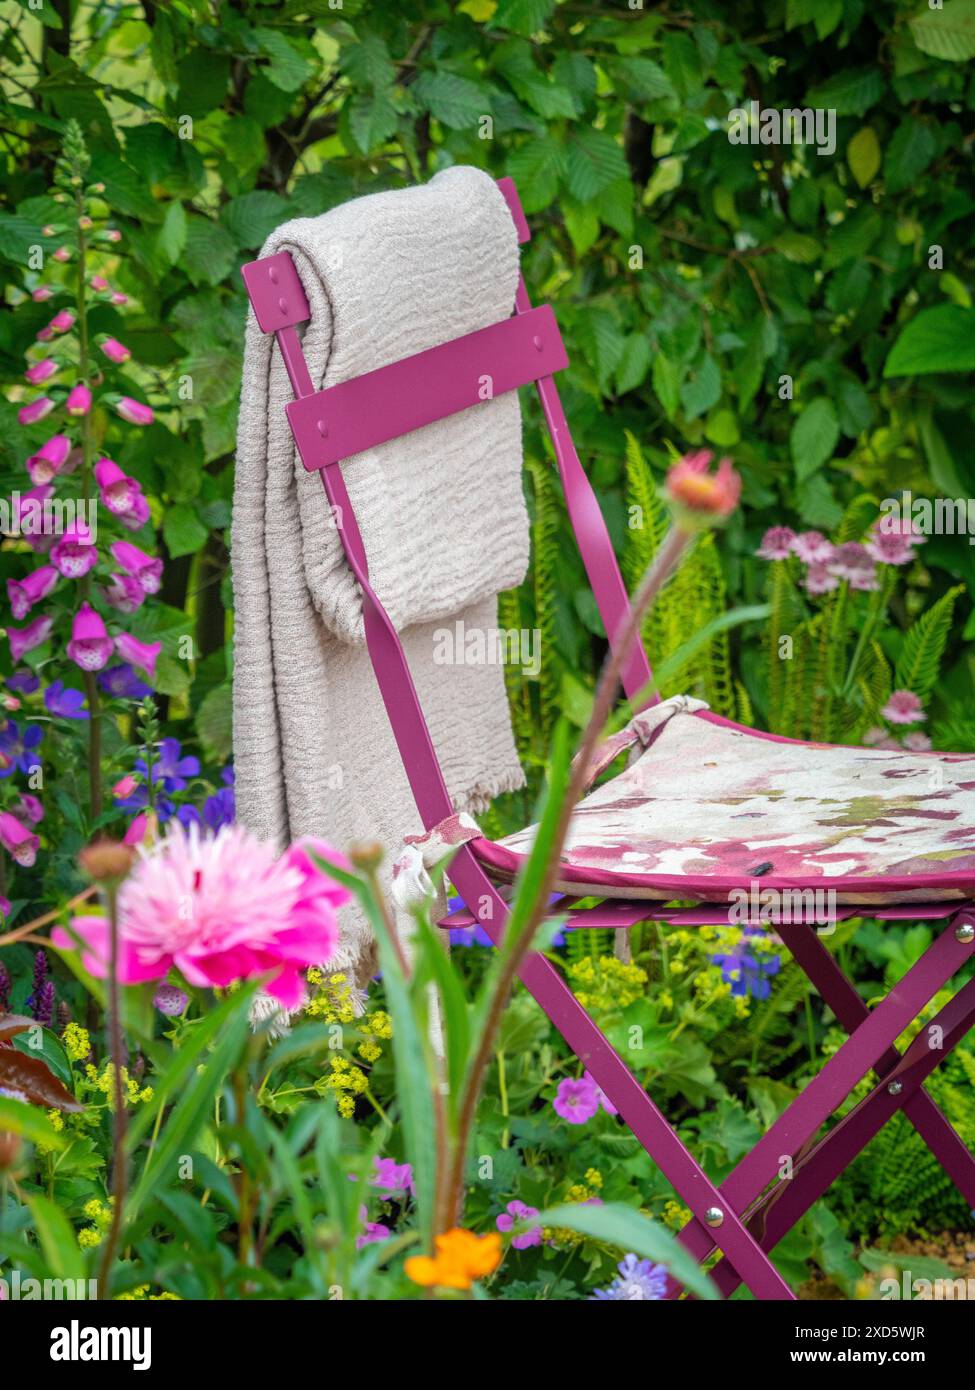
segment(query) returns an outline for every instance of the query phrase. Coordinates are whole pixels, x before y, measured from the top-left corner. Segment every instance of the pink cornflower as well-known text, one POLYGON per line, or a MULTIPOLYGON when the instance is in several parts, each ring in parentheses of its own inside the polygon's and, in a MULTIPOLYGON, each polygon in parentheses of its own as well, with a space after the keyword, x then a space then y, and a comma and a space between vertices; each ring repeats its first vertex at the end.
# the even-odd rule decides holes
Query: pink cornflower
POLYGON ((31 386, 38 386, 54 377, 59 369, 58 363, 53 358, 45 358, 35 363, 24 372, 25 379, 31 386))
POLYGON ((908 564, 914 560, 914 547, 908 537, 902 533, 893 532, 889 533, 875 531, 867 538, 866 551, 876 562, 897 566, 908 564))
POLYGON ((553 1101, 553 1107, 558 1115, 572 1124, 585 1124, 598 1112, 599 1101, 593 1081, 587 1076, 579 1079, 565 1078, 559 1084, 557 1093, 553 1101))
MULTIPOLYGON (((309 850, 344 866, 345 861, 323 841, 301 840, 278 858, 272 844, 258 839, 239 824, 225 826, 214 836, 202 835, 197 827, 172 822, 165 837, 141 855, 118 892, 120 979, 128 985, 163 978, 174 968, 195 988, 225 988, 238 981, 270 974, 265 990, 287 1010, 299 1009, 306 997, 305 969, 328 962, 339 942, 336 910, 350 894, 313 865, 309 850)), ((104 917, 84 916, 72 919, 72 928, 84 943, 82 961, 89 973, 103 979, 108 971, 109 925, 104 917)), ((76 943, 60 928, 51 937, 57 946, 69 949, 76 943)))
POLYGON ((54 409, 55 401, 51 398, 44 396, 19 409, 17 418, 19 423, 24 426, 29 426, 43 419, 54 409))
POLYGON ((42 485, 48 482, 62 470, 69 457, 71 450, 71 442, 68 436, 63 434, 56 434, 48 439, 36 452, 27 459, 26 466, 33 485, 42 485))
POLYGON ((121 398, 117 403, 115 408, 120 417, 133 424, 143 426, 150 425, 155 417, 151 407, 126 396, 121 398))
POLYGON ((772 561, 783 560, 789 555, 793 548, 796 537, 795 533, 791 528, 784 526, 776 526, 766 530, 759 548, 756 552, 757 557, 772 561))
POLYGON ((117 339, 109 337, 101 342, 100 347, 104 355, 113 363, 120 364, 127 362, 132 356, 131 351, 117 339))
POLYGON ((89 388, 83 383, 79 383, 70 391, 65 404, 65 408, 70 415, 80 417, 87 415, 91 408, 92 402, 92 394, 89 388))
POLYGON ((793 551, 803 563, 811 565, 823 565, 832 558, 834 548, 831 542, 821 533, 817 531, 806 531, 797 535, 793 544, 793 551))
POLYGON ((741 480, 728 458, 721 459, 715 472, 709 472, 714 453, 709 450, 699 450, 682 456, 669 470, 665 485, 666 492, 685 514, 696 514, 699 518, 728 516, 737 506, 741 489, 741 480))
POLYGON ((892 693, 887 702, 880 712, 882 717, 892 724, 913 724, 923 721, 927 717, 920 699, 915 693, 909 690, 897 690, 892 693))
POLYGON ((150 680, 154 679, 156 662, 162 647, 161 642, 151 643, 143 643, 128 633, 120 633, 115 639, 115 648, 123 660, 146 672, 150 680))
POLYGON ((834 591, 839 585, 839 580, 825 564, 813 564, 808 567, 802 582, 808 593, 812 595, 818 595, 834 591))
POLYGON ((50 565, 44 565, 34 570, 23 580, 7 579, 7 593, 14 618, 19 621, 26 617, 34 605, 44 599, 54 588, 59 577, 57 569, 50 565))
POLYGON ((73 618, 72 635, 66 649, 68 657, 84 671, 97 671, 103 669, 112 655, 114 644, 101 617, 88 603, 84 601, 73 618))
POLYGON ((13 813, 5 811, 0 813, 0 843, 17 863, 24 867, 31 867, 35 862, 40 838, 25 827, 13 813))
POLYGON ((125 541, 113 542, 110 548, 112 555, 124 573, 137 579, 146 594, 155 594, 160 589, 163 571, 163 562, 160 558, 150 556, 133 544, 125 541))
POLYGON ((77 522, 71 526, 57 539, 50 552, 51 562, 64 578, 75 579, 83 577, 98 563, 98 550, 92 539, 90 531, 84 523, 77 522))
MULTIPOLYGON (((538 1209, 527 1205, 519 1200, 513 1200, 507 1204, 506 1210, 496 1217, 496 1228, 503 1233, 511 1231, 515 1224, 529 1220, 539 1215, 538 1209)), ((512 1237, 511 1246, 519 1250, 542 1245, 543 1233, 541 1225, 535 1224, 526 1231, 512 1237)))
POLYGON ((25 654, 46 642, 51 632, 54 620, 51 616, 45 615, 38 618, 23 628, 7 627, 6 633, 10 646, 11 658, 14 664, 18 663, 25 654))

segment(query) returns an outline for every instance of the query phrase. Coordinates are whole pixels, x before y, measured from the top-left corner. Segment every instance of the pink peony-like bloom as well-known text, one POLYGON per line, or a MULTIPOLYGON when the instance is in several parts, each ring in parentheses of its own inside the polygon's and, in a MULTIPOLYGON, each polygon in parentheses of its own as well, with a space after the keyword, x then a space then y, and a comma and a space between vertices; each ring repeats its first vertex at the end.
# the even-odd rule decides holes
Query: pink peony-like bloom
POLYGON ((25 379, 31 386, 38 386, 54 377, 59 369, 59 365, 53 358, 45 358, 35 363, 24 373, 25 379))
POLYGON ((915 752, 927 752, 932 750, 932 741, 927 735, 920 731, 915 731, 906 735, 903 740, 903 746, 910 751, 915 752))
POLYGON ((71 442, 68 436, 63 434, 56 434, 48 439, 37 452, 29 457, 26 462, 27 470, 33 484, 40 485, 47 483, 61 471, 68 459, 71 451, 71 442))
POLYGON ((703 448, 683 456, 669 470, 664 488, 671 500, 677 504, 686 517, 689 513, 703 519, 709 516, 719 518, 728 516, 738 504, 741 488, 741 480, 728 458, 721 459, 715 472, 709 472, 714 453, 703 448))
POLYGON ((23 825, 13 813, 0 811, 0 842, 17 864, 30 868, 35 863, 39 842, 39 837, 23 825))
POLYGON ((127 362, 132 356, 131 351, 124 345, 116 339, 111 337, 105 339, 100 345, 102 353, 113 362, 119 364, 127 362))
POLYGON ((45 615, 38 618, 25 627, 20 629, 10 626, 5 629, 10 646, 11 658, 15 665, 25 654, 47 641, 52 629, 54 620, 51 616, 45 615))
POLYGON ((116 411, 122 418, 133 424, 143 426, 151 424, 154 418, 154 414, 151 407, 124 395, 116 404, 116 411))
POLYGON ((132 543, 123 541, 113 542, 110 548, 112 555, 124 573, 137 579, 146 594, 151 595, 157 593, 161 585, 163 570, 163 562, 160 558, 150 556, 132 543))
POLYGON ((34 570, 23 580, 7 579, 7 593, 14 618, 20 621, 26 617, 34 605, 44 599, 54 588, 58 579, 58 571, 52 565, 43 565, 34 570))
POLYGON ((831 542, 821 533, 817 531, 806 531, 796 536, 793 546, 794 552, 803 563, 814 565, 823 565, 832 558, 834 548, 831 542))
POLYGON ((78 579, 85 575, 98 563, 98 550, 92 539, 90 531, 84 523, 76 522, 67 529, 57 540, 51 550, 50 557, 53 564, 63 577, 70 579, 78 579))
POLYGON ((29 426, 43 419, 54 409, 55 401, 51 398, 44 396, 19 409, 17 418, 19 423, 24 426, 29 426))
POLYGON ((830 570, 826 564, 812 564, 807 570, 802 582, 808 593, 812 595, 818 595, 834 591, 839 585, 839 580, 830 570))
POLYGON ((150 680, 154 678, 156 661, 163 645, 159 642, 149 644, 141 642, 129 633, 120 633, 115 639, 115 648, 123 660, 146 672, 150 680))
POLYGON ((112 655, 114 644, 101 617, 87 602, 83 602, 73 619, 71 639, 66 648, 68 657, 84 671, 97 671, 103 669, 112 655))
POLYGON ((43 302, 53 297, 55 291, 52 286, 42 285, 35 288, 32 292, 32 299, 36 302, 43 302))
POLYGON ((557 1093, 553 1101, 553 1107, 558 1115, 572 1124, 585 1124, 598 1112, 599 1102, 595 1085, 590 1078, 584 1077, 580 1079, 566 1078, 559 1083, 557 1093))
POLYGON ((128 614, 135 612, 145 601, 147 595, 136 578, 122 574, 113 574, 108 583, 102 590, 103 597, 108 605, 118 611, 128 614))
POLYGON ((96 482, 99 487, 102 504, 113 514, 120 517, 134 512, 141 489, 140 484, 134 479, 125 474, 121 468, 112 460, 103 456, 95 463, 93 471, 96 482))
POLYGON ((910 690, 897 690, 892 693, 887 702, 880 712, 882 717, 892 724, 914 724, 927 719, 920 697, 910 690))
MULTIPOLYGON (((496 1228, 503 1233, 508 1233, 517 1223, 530 1220, 539 1215, 538 1209, 527 1205, 519 1200, 513 1200, 507 1204, 506 1210, 497 1216, 496 1221, 496 1228)), ((520 1250, 542 1245, 543 1233, 541 1225, 535 1224, 526 1231, 512 1237, 511 1244, 514 1249, 520 1250)))
POLYGON ((76 321, 76 317, 74 313, 66 309, 62 309, 50 320, 47 326, 52 332, 59 334, 65 333, 71 329, 76 321))
POLYGON ((914 547, 910 539, 902 533, 887 533, 875 531, 866 541, 866 551, 876 562, 897 566, 908 564, 914 561, 914 547))
POLYGON ((79 417, 87 415, 91 408, 92 402, 92 394, 89 388, 83 383, 79 383, 70 391, 65 404, 65 408, 69 414, 79 417))
POLYGON ((759 548, 756 552, 757 557, 772 561, 785 559, 791 552, 796 538, 795 532, 791 528, 784 526, 776 526, 766 530, 759 548))
MULTIPOLYGON (((223 827, 214 837, 172 822, 165 837, 149 850, 140 850, 140 859, 118 892, 119 978, 126 985, 162 979, 174 968, 195 988, 225 988, 238 981, 270 974, 265 990, 287 1010, 299 1009, 306 997, 305 969, 328 962, 340 940, 335 910, 350 897, 347 891, 311 865, 307 847, 313 842, 334 862, 346 862, 323 842, 300 841, 277 858, 273 846, 236 824, 223 827)), ((75 917, 70 926, 84 944, 82 960, 86 969, 97 978, 105 978, 109 953, 109 923, 102 917, 75 917)), ((63 949, 76 943, 66 930, 56 929, 51 940, 63 949)))

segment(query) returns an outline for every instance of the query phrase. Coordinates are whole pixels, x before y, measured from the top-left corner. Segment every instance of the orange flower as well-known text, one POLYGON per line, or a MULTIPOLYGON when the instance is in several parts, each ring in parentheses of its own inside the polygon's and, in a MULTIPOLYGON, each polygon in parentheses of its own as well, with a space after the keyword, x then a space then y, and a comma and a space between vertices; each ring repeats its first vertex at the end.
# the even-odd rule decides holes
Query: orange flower
POLYGON ((683 456, 670 470, 666 482, 666 491, 684 515, 690 513, 705 521, 709 518, 723 518, 730 514, 738 504, 742 482, 733 468, 730 459, 722 458, 714 474, 709 471, 713 455, 710 450, 700 450, 683 456))
POLYGON ((493 1232, 481 1237, 461 1228, 455 1228, 435 1238, 436 1256, 412 1256, 405 1261, 405 1271, 411 1280, 422 1287, 439 1287, 468 1290, 473 1282, 496 1269, 501 1260, 502 1246, 500 1234, 493 1232))

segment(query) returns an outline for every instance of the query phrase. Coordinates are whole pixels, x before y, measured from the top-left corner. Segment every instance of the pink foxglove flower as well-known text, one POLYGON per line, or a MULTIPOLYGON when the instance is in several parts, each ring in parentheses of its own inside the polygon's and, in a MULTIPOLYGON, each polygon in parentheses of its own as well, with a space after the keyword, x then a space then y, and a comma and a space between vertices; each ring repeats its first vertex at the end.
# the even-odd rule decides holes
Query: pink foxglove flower
POLYGON ((146 594, 156 594, 161 586, 163 570, 163 562, 160 558, 150 556, 133 544, 125 541, 113 542, 110 548, 113 557, 123 572, 137 579, 146 594))
POLYGON ((62 309, 50 320, 48 327, 55 333, 61 334, 70 330, 76 321, 76 317, 74 313, 66 309, 62 309))
POLYGON ((10 646, 11 658, 15 665, 26 653, 41 645, 48 640, 53 626, 53 618, 46 615, 38 618, 23 628, 7 627, 6 633, 10 646))
POLYGON ((138 779, 132 774, 126 774, 113 786, 112 791, 113 796, 117 799, 125 799, 132 795, 138 785, 138 779))
POLYGON ((142 813, 133 819, 123 838, 123 844, 131 846, 142 844, 146 839, 149 830, 150 820, 148 813, 142 813))
POLYGON ((35 288, 32 292, 32 299, 36 302, 43 302, 53 297, 54 293, 53 287, 46 285, 42 285, 35 288))
POLYGON ((34 570, 23 580, 7 579, 7 593, 14 618, 19 621, 26 617, 34 605, 46 597, 54 588, 59 577, 57 569, 50 565, 45 565, 34 570))
POLYGON ((110 288, 109 282, 103 276, 97 275, 93 275, 90 280, 90 286, 97 292, 107 292, 110 288))
POLYGON ((714 453, 703 448, 683 456, 670 469, 665 484, 666 493, 678 506, 686 517, 690 514, 702 518, 711 517, 722 518, 728 516, 737 507, 741 489, 741 480, 728 458, 721 459, 715 472, 709 472, 714 453))
POLYGON ((43 419, 54 409, 55 401, 51 398, 43 396, 18 410, 18 422, 24 426, 29 426, 43 419))
POLYGON ((785 526, 777 526, 768 529, 763 536, 759 549, 755 552, 757 557, 772 561, 784 560, 791 552, 796 538, 795 532, 790 528, 785 526))
POLYGON ((10 812, 0 812, 0 842, 17 864, 30 868, 35 863, 40 838, 27 828, 10 812))
POLYGON ((129 349, 115 338, 106 338, 100 344, 101 350, 106 357, 113 362, 119 364, 127 362, 132 355, 129 349))
POLYGON ((150 425, 155 417, 151 407, 126 396, 121 398, 116 405, 116 410, 120 417, 133 424, 143 426, 150 425))
POLYGON ((831 542, 818 531, 806 531, 797 535, 793 544, 793 549, 798 558, 804 563, 812 565, 823 565, 832 558, 834 548, 831 542))
POLYGON ((71 442, 68 436, 63 434, 56 434, 48 439, 37 452, 28 458, 26 464, 32 483, 39 485, 47 483, 60 472, 69 457, 71 449, 71 442))
POLYGON ((54 377, 59 369, 58 363, 53 358, 45 358, 32 365, 25 373, 25 379, 30 385, 38 386, 54 377))
POLYGON ((84 523, 76 522, 67 529, 58 539, 52 548, 50 557, 53 564, 64 577, 70 579, 78 579, 85 575, 98 563, 98 552, 88 528, 84 523))
POLYGON ((13 807, 13 814, 26 826, 40 823, 44 819, 45 811, 42 802, 34 795, 24 792, 20 797, 19 802, 13 807))
POLYGON ((110 302, 114 305, 120 306, 128 303, 128 296, 121 292, 113 292, 110 297, 110 302))
POLYGON ((36 340, 40 342, 47 342, 52 340, 55 335, 53 331, 48 325, 39 329, 36 335, 36 340))
POLYGON ((897 690, 892 693, 887 702, 880 712, 882 717, 892 724, 912 724, 920 722, 926 719, 926 714, 919 696, 910 690, 897 690))
POLYGON ((138 531, 150 520, 150 510, 148 502, 142 493, 139 491, 134 494, 131 511, 116 514, 116 518, 121 525, 132 531, 138 531))
POLYGON ((67 643, 67 656, 84 671, 98 671, 105 667, 112 654, 114 645, 100 616, 88 603, 84 601, 73 619, 71 640, 67 643))
POLYGON ((126 475, 114 461, 106 457, 102 457, 94 465, 94 476, 100 490, 102 504, 114 515, 120 516, 133 512, 141 488, 136 480, 126 475))
POLYGON ((70 391, 66 401, 66 409, 69 414, 79 417, 87 415, 91 408, 92 402, 92 394, 89 388, 83 383, 79 383, 70 391))
POLYGON ((132 576, 121 574, 114 574, 101 592, 107 604, 118 611, 128 614, 134 613, 145 601, 146 594, 138 580, 132 576))
POLYGON ((103 234, 106 240, 113 243, 117 243, 121 241, 122 235, 118 229, 112 228, 106 228, 103 234))
MULTIPOLYGON (((195 824, 186 830, 176 821, 153 849, 140 851, 140 859, 118 892, 120 979, 128 985, 163 978, 175 967, 193 987, 225 988, 239 980, 271 975, 264 989, 286 1009, 299 1008, 306 996, 304 969, 327 962, 338 947, 337 907, 348 898, 347 892, 310 864, 307 842, 300 842, 276 859, 274 848, 237 825, 225 826, 214 836, 202 836, 195 824)), ((105 978, 109 951, 109 924, 101 917, 74 917, 71 926, 84 943, 82 962, 95 977, 105 978)), ((76 943, 60 928, 51 937, 57 946, 68 949, 76 943)), ((313 842, 326 858, 341 858, 321 842, 313 842)))
POLYGON ((144 644, 129 633, 120 633, 115 639, 115 648, 124 661, 146 672, 150 680, 154 679, 156 662, 162 647, 161 642, 144 644))
POLYGON ((52 259, 60 263, 67 263, 71 258, 71 250, 66 246, 61 246, 52 253, 52 259))

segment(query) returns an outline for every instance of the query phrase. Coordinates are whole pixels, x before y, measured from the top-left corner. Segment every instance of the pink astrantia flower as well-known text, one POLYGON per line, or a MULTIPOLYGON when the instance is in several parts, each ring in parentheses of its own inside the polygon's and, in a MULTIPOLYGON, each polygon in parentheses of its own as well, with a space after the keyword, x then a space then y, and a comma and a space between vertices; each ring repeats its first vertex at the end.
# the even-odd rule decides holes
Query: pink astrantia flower
POLYGON ((53 617, 45 615, 38 618, 25 627, 20 629, 10 626, 6 627, 6 635, 9 642, 12 661, 16 664, 29 651, 41 645, 48 640, 53 626, 53 617))
POLYGON ((79 383, 70 391, 65 404, 65 408, 69 414, 79 417, 87 415, 91 407, 92 401, 92 393, 86 385, 79 383))
POLYGON ((63 434, 56 434, 48 439, 36 453, 27 458, 26 465, 32 483, 39 485, 47 483, 62 470, 69 457, 71 450, 71 442, 68 436, 63 434))
POLYGON ((33 867, 39 845, 39 837, 25 827, 17 817, 10 812, 0 812, 0 843, 17 863, 25 867, 33 867))
POLYGON ((912 724, 920 722, 927 718, 920 698, 913 692, 909 690, 897 690, 892 693, 887 702, 880 712, 882 717, 892 724, 912 724))
POLYGON ((24 373, 25 379, 30 385, 36 386, 40 385, 54 377, 59 369, 58 363, 53 358, 46 358, 34 364, 24 373))
POLYGON ((101 501, 108 510, 117 516, 133 513, 141 488, 138 482, 124 473, 122 469, 112 460, 103 456, 94 465, 94 476, 100 490, 101 501))
POLYGON ((71 640, 67 644, 67 656, 84 671, 96 671, 103 669, 112 655, 114 644, 101 617, 88 603, 84 601, 73 619, 71 640))
POLYGON ((47 326, 52 332, 59 334, 65 333, 71 329, 75 322, 75 314, 67 309, 63 309, 54 315, 47 326))
POLYGON ((932 741, 927 735, 920 731, 915 731, 906 735, 903 740, 903 747, 913 752, 929 752, 932 748, 932 741))
POLYGON ((831 592, 839 586, 839 580, 825 564, 813 564, 807 569, 803 581, 804 586, 810 595, 817 595, 831 592))
POLYGON ((106 338, 100 345, 102 353, 113 362, 119 364, 124 363, 130 359, 132 355, 130 350, 115 338, 106 338))
POLYGON ((902 533, 887 533, 875 531, 866 541, 866 551, 876 562, 897 566, 908 564, 914 561, 914 547, 909 538, 902 533))
POLYGON ((828 566, 831 572, 839 578, 848 582, 851 588, 859 590, 869 590, 878 588, 875 565, 865 546, 858 542, 850 541, 836 547, 828 566))
POLYGON ((665 485, 666 494, 685 512, 696 514, 700 517, 726 517, 737 507, 741 489, 741 481, 728 458, 721 459, 715 472, 709 472, 714 453, 709 450, 699 450, 682 456, 669 470, 665 485))
POLYGON ((45 598, 53 590, 59 577, 57 569, 49 564, 33 570, 24 580, 7 579, 7 593, 14 618, 20 621, 26 617, 34 605, 45 598))
POLYGON ((151 424, 154 418, 154 414, 151 407, 126 396, 121 398, 116 405, 116 411, 124 419, 133 424, 143 426, 151 424))
POLYGON ((116 650, 123 660, 146 672, 150 680, 154 678, 156 661, 161 650, 161 642, 147 644, 140 641, 128 633, 120 633, 115 639, 116 650))
POLYGON ((793 545, 794 552, 803 563, 814 565, 823 565, 832 558, 834 548, 831 542, 818 531, 806 531, 797 535, 793 545))
POLYGON ((579 1079, 565 1078, 560 1083, 552 1106, 560 1117, 573 1124, 585 1124, 598 1112, 599 1104, 596 1088, 590 1079, 584 1077, 579 1079))
MULTIPOLYGON (((299 1009, 306 997, 305 969, 328 962, 340 940, 335 909, 349 898, 348 892, 317 869, 309 869, 308 842, 299 842, 278 858, 271 843, 259 840, 238 823, 224 827, 214 836, 202 835, 197 827, 172 822, 165 837, 146 851, 118 890, 119 978, 128 985, 163 978, 174 968, 197 988, 225 988, 240 980, 271 975, 264 989, 287 1010, 299 1009)), ((98 978, 105 978, 109 951, 109 923, 102 917, 75 917, 70 925, 84 943, 82 959, 85 968, 98 978)), ((57 946, 69 949, 76 943, 60 928, 51 937, 57 946)), ((321 842, 314 842, 338 863, 340 856, 321 842)))
POLYGON ((910 516, 902 516, 898 513, 884 512, 875 524, 874 530, 883 535, 891 535, 902 536, 915 546, 926 543, 927 537, 910 516))
POLYGON ((145 601, 146 593, 136 578, 122 574, 114 574, 101 592, 107 604, 118 611, 128 614, 134 613, 145 601))
MULTIPOLYGON (((506 1210, 497 1216, 496 1221, 496 1228, 503 1233, 510 1232, 516 1223, 530 1220, 539 1215, 538 1209, 527 1205, 519 1200, 513 1200, 507 1204, 506 1210)), ((535 1224, 526 1231, 512 1237, 511 1244, 514 1249, 521 1250, 542 1244, 543 1233, 541 1225, 535 1224)))
POLYGON ((19 423, 24 426, 29 426, 43 419, 54 409, 55 403, 52 398, 44 396, 19 409, 17 418, 19 423))
POLYGON ((112 555, 124 573, 137 579, 146 594, 156 594, 161 586, 163 563, 160 558, 150 556, 133 544, 125 541, 113 542, 110 548, 112 555))
POLYGON ((97 564, 98 552, 88 528, 84 523, 77 522, 68 528, 58 539, 52 548, 50 556, 52 563, 65 578, 78 579, 85 575, 97 564))
POLYGON ((791 528, 784 526, 776 526, 766 530, 759 548, 756 552, 757 557, 772 561, 785 559, 790 553, 796 538, 795 532, 791 528))

